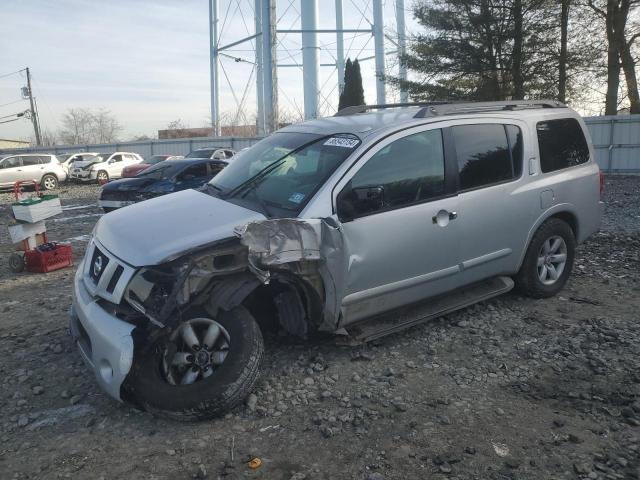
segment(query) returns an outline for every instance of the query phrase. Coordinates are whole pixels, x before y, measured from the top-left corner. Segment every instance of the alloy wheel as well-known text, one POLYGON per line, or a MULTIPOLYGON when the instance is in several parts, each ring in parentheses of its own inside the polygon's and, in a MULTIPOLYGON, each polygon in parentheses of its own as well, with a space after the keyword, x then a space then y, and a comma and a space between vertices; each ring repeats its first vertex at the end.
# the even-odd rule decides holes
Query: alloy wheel
POLYGON ((567 261, 567 246, 565 241, 561 236, 555 235, 544 241, 538 253, 537 265, 538 277, 542 284, 547 285, 552 285, 560 278, 565 268, 567 261))
POLYGON ((167 382, 173 385, 188 385, 207 378, 223 363, 229 351, 230 337, 226 329, 215 320, 204 318, 197 318, 186 321, 169 336, 169 344, 163 355, 162 369, 167 382))
POLYGON ((43 184, 45 190, 52 190, 56 188, 57 184, 56 179, 50 176, 46 176, 44 179, 43 184))

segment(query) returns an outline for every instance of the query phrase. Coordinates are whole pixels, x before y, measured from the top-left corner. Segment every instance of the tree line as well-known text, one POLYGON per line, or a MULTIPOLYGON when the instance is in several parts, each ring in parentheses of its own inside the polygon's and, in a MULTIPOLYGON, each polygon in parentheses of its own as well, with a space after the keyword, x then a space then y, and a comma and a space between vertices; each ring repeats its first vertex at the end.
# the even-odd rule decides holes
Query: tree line
POLYGON ((417 0, 413 8, 414 16, 422 28, 411 39, 407 53, 401 60, 413 72, 408 82, 389 76, 387 82, 406 88, 414 100, 475 100, 479 101, 548 98, 576 104, 591 104, 604 101, 604 114, 615 115, 623 105, 628 105, 631 113, 640 113, 640 98, 638 91, 637 70, 640 63, 640 0, 417 0))

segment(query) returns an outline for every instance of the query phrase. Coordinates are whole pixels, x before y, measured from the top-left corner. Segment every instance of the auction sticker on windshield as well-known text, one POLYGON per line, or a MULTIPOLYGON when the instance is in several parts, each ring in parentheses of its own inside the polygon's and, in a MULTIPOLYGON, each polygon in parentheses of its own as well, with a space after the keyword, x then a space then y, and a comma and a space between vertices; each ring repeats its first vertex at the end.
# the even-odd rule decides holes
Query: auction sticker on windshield
POLYGON ((325 141, 323 145, 328 146, 333 146, 345 148, 354 148, 359 144, 359 140, 353 138, 339 137, 332 137, 325 141))
POLYGON ((305 195, 302 193, 295 193, 290 196, 289 201, 293 203, 299 204, 300 203, 304 200, 305 195))

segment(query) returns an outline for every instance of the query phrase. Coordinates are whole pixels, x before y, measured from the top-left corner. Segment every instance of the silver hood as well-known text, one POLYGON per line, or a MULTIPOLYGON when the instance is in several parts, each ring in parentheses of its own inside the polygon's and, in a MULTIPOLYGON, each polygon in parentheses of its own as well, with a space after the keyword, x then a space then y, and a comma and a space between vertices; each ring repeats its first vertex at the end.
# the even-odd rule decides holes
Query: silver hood
POLYGON ((162 196, 116 210, 102 217, 96 226, 95 237, 111 253, 132 266, 141 266, 156 265, 177 257, 183 252, 234 236, 234 228, 255 220, 265 220, 264 216, 259 213, 194 190, 187 190, 162 196))

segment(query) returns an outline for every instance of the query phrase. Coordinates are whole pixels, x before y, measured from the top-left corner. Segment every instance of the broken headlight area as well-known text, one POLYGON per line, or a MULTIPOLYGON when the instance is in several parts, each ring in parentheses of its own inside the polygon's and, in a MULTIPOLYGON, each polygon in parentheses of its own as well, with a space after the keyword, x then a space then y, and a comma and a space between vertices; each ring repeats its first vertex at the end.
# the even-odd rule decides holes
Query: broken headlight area
POLYGON ((185 310, 195 303, 199 294, 204 293, 214 277, 238 272, 244 270, 247 265, 247 252, 245 247, 237 244, 226 248, 217 248, 196 254, 191 254, 163 265, 143 268, 136 273, 127 287, 124 297, 128 304, 136 310, 144 315, 154 324, 161 327, 167 326, 169 317, 177 310, 185 310))

